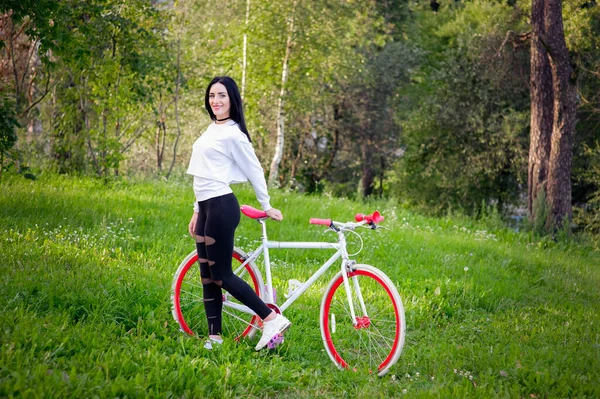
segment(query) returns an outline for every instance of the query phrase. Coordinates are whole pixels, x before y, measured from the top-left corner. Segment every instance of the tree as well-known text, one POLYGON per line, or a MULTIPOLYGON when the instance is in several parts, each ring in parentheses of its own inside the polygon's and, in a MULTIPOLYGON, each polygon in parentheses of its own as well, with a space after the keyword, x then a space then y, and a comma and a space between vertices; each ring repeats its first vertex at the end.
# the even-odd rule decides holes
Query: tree
MULTIPOLYGON (((54 36, 52 30, 53 26, 52 22, 57 6, 48 1, 30 1, 26 0, 18 2, 8 0, 0 5, 0 50, 2 61, 0 65, 0 83, 2 94, 0 109, 2 122, 0 167, 1 169, 7 157, 12 158, 9 151, 17 142, 18 137, 16 131, 18 126, 31 124, 32 118, 29 114, 47 95, 50 91, 50 73, 47 62, 43 64, 40 59, 40 52, 52 48, 54 36)), ((14 159, 15 163, 20 157, 17 155, 14 159)), ((15 150, 12 154, 19 154, 15 150)))
MULTIPOLYGON (((544 209, 537 209, 540 201, 536 201, 540 195, 545 197, 547 190, 548 169, 551 147, 551 139, 554 115, 554 102, 552 72, 548 52, 541 39, 544 35, 543 21, 544 17, 544 0, 535 0, 532 5, 532 26, 531 49, 530 102, 531 108, 530 143, 528 169, 528 208, 531 221, 535 221, 540 213, 546 214, 544 209)), ((541 203, 545 205, 544 198, 541 203)))
POLYGON ((293 44, 295 11, 298 0, 294 0, 290 12, 287 23, 288 26, 284 56, 282 62, 282 67, 280 91, 277 102, 277 131, 275 149, 275 154, 271 163, 268 182, 270 187, 278 185, 279 175, 279 165, 283 157, 285 130, 285 110, 284 110, 286 91, 286 84, 288 79, 290 56, 293 44))
POLYGON ((562 15, 562 0, 533 0, 531 21, 532 25, 531 99, 532 123, 528 191, 530 198, 528 202, 531 219, 535 220, 537 210, 533 206, 535 199, 542 191, 546 192, 546 204, 548 208, 546 226, 554 230, 572 218, 571 189, 571 174, 576 111, 576 67, 572 65, 564 34, 562 15))
MULTIPOLYGON (((326 174, 319 168, 331 166, 330 155, 335 152, 331 145, 334 141, 335 128, 332 123, 333 109, 339 105, 340 94, 346 90, 353 78, 364 74, 366 59, 372 47, 382 47, 388 37, 383 20, 371 6, 369 1, 346 2, 308 1, 291 2, 260 2, 252 7, 250 28, 251 39, 248 43, 248 55, 251 62, 245 97, 250 124, 259 135, 257 141, 259 156, 271 160, 269 179, 271 185, 294 185, 294 177, 323 178, 326 174), (309 143, 317 140, 324 149, 316 153, 309 143), (316 154, 323 162, 313 162, 316 154)), ((305 187, 314 185, 307 181, 305 187)))

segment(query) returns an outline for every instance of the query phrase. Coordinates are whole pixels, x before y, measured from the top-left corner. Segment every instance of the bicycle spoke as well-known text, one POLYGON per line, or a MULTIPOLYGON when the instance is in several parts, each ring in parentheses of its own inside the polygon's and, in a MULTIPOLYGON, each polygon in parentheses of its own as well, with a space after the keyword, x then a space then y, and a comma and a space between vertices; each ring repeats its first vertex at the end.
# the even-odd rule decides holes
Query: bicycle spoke
POLYGON ((203 297, 200 296, 200 295, 190 292, 192 291, 185 290, 181 290, 181 294, 186 294, 193 298, 197 299, 197 302, 203 302, 203 297))
MULTIPOLYGON (((243 324, 249 326, 253 326, 253 324, 245 319, 239 316, 235 313, 233 312, 227 311, 224 309, 223 308, 223 313, 228 315, 238 320, 243 324)), ((246 315, 245 313, 242 314, 246 315)))

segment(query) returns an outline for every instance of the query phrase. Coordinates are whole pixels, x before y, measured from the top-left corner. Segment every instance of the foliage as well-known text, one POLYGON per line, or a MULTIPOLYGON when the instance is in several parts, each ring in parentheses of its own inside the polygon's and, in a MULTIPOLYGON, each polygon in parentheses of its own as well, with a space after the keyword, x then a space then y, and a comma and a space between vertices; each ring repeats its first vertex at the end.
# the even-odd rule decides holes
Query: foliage
POLYGON ((574 222, 577 224, 585 231, 600 237, 600 142, 596 142, 594 147, 585 147, 585 155, 589 163, 588 168, 581 173, 582 181, 595 188, 595 191, 590 190, 589 196, 582 205, 574 209, 574 222))
POLYGON ((160 33, 161 27, 157 12, 145 2, 101 1, 71 8, 67 21, 76 26, 78 33, 60 54, 61 65, 66 69, 60 89, 72 93, 71 97, 76 103, 77 111, 65 104, 71 115, 75 114, 75 121, 61 122, 54 134, 64 138, 65 130, 73 129, 76 133, 74 144, 83 142, 88 149, 90 158, 97 174, 105 177, 111 169, 117 171, 125 153, 152 121, 147 115, 146 105, 155 90, 160 89, 152 77, 157 75, 166 64, 164 46, 160 33))
POLYGON ((330 190, 338 195, 367 197, 371 195, 384 195, 384 187, 388 193, 386 173, 400 154, 398 150, 399 145, 400 127, 394 116, 394 107, 397 101, 399 87, 409 82, 410 72, 418 63, 418 55, 414 48, 404 42, 390 42, 370 56, 363 73, 347 84, 343 94, 339 96, 337 129, 340 133, 339 148, 331 170, 327 175, 327 179, 330 184, 330 190))
POLYGON ((13 105, 8 98, 2 96, 0 99, 0 151, 3 155, 14 146, 17 138, 15 130, 18 125, 13 105))
MULTIPOLYGON (((600 190, 600 181, 592 175, 598 173, 596 167, 598 160, 596 148, 600 139, 600 7, 590 5, 585 7, 575 4, 567 3, 570 17, 565 23, 568 30, 567 39, 578 62, 579 73, 578 77, 579 85, 578 124, 577 122, 573 164, 573 201, 575 205, 588 211, 579 214, 584 215, 596 206, 592 204, 585 205, 591 198, 595 198, 600 190)), ((597 231, 597 223, 590 219, 577 217, 579 223, 587 224, 586 220, 590 222, 590 230, 597 231)))
POLYGON ((403 200, 436 210, 459 207, 470 213, 483 201, 497 203, 500 207, 518 200, 521 186, 525 181, 528 145, 528 129, 527 52, 521 48, 509 49, 504 45, 505 29, 509 26, 518 31, 521 25, 514 9, 501 3, 475 1, 444 8, 438 16, 428 11, 418 11, 415 23, 415 41, 421 54, 420 65, 412 73, 412 81, 401 89, 398 104, 398 116, 403 128, 402 143, 406 151, 399 164, 397 194, 403 200))
MULTIPOLYGON (((90 173, 105 177, 117 174, 162 174, 163 162, 173 160, 177 173, 183 173, 193 143, 208 122, 204 110, 204 88, 213 75, 230 74, 240 83, 244 74, 247 123, 260 160, 266 165, 272 160, 288 22, 295 18, 288 80, 284 89, 286 141, 279 179, 284 186, 299 192, 324 192, 339 196, 387 196, 443 214, 448 209, 475 214, 483 205, 505 209, 523 200, 528 142, 529 100, 529 43, 526 38, 530 2, 469 0, 461 3, 354 0, 350 1, 298 0, 294 8, 289 1, 179 0, 175 2, 132 0, 52 1, 10 0, 0 3, 0 12, 9 14, 18 32, 21 27, 19 63, 22 87, 15 87, 12 76, 2 76, 2 87, 14 109, 5 115, 18 115, 19 156, 28 164, 65 173, 90 173), (28 49, 37 47, 41 65, 29 60, 28 49), (174 107, 176 82, 180 83, 177 122, 174 107), (244 36, 247 40, 247 64, 242 61, 244 36), (35 106, 45 86, 50 93, 35 106), (41 126, 40 132, 33 134, 24 127, 41 126), (181 151, 170 151, 176 139, 181 151)), ((600 131, 600 8, 595 1, 564 0, 563 12, 567 42, 579 69, 578 121, 573 163, 573 200, 583 209, 600 187, 584 173, 596 159, 592 153, 600 131)))
POLYGON ((124 158, 124 154, 145 130, 152 120, 145 115, 150 111, 145 108, 151 94, 155 89, 155 82, 147 78, 157 75, 163 68, 168 69, 162 35, 165 11, 160 16, 157 10, 145 1, 97 0, 83 3, 74 1, 29 3, 25 2, 14 8, 11 15, 15 21, 24 20, 30 38, 39 41, 42 60, 50 68, 41 76, 33 75, 32 79, 52 79, 54 87, 52 102, 41 115, 46 117, 46 134, 36 140, 51 142, 51 154, 61 172, 88 170, 90 165, 98 175, 106 176, 112 170, 118 171, 120 163, 124 158))
POLYGON ((14 109, 14 105, 10 103, 9 99, 3 96, 0 96, 0 177, 4 168, 5 160, 9 154, 9 150, 13 147, 17 139, 16 130, 18 124, 14 109))
MULTIPOLYGON (((356 154, 356 146, 351 144, 353 137, 346 132, 340 120, 344 108, 350 108, 349 102, 360 100, 352 97, 356 92, 357 82, 365 82, 370 57, 389 40, 389 27, 368 1, 345 2, 299 1, 294 10, 294 31, 288 82, 285 95, 286 145, 284 158, 280 170, 281 180, 284 184, 300 191, 314 192, 320 189, 322 180, 327 179, 340 146, 344 145, 355 150, 354 155, 360 159, 360 153, 356 154)), ((285 3, 263 2, 251 9, 255 16, 251 20, 249 33, 250 47, 249 53, 253 60, 250 68, 247 100, 250 120, 261 136, 260 147, 274 142, 277 98, 281 88, 281 73, 285 44, 286 20, 291 17, 289 8, 285 3)), ((270 159, 272 155, 271 147, 261 151, 263 159, 270 159)))
MULTIPOLYGON (((330 275, 319 281, 285 312, 294 323, 281 347, 273 352, 255 352, 252 342, 226 340, 222 350, 205 351, 201 340, 184 336, 171 318, 170 301, 171 278, 182 258, 195 246, 185 230, 191 213, 189 182, 123 181, 43 175, 34 183, 13 175, 3 181, 0 207, 0 249, 4 259, 0 267, 0 343, 0 397, 219 397, 409 397, 600 397, 600 358, 597 346, 597 326, 600 321, 598 284, 600 255, 585 244, 572 241, 532 240, 529 235, 500 228, 493 230, 471 219, 453 217, 429 218, 395 207, 393 202, 375 201, 369 203, 273 191, 273 203, 285 213, 284 222, 268 224, 270 237, 281 240, 327 240, 322 228, 308 225, 308 217, 328 217, 347 221, 357 212, 371 212, 376 206, 386 218, 386 230, 364 232, 365 247, 356 259, 382 268, 399 288, 406 312, 407 340, 399 361, 384 379, 336 369, 324 352, 317 317, 321 296, 330 275)), ((330 256, 326 251, 273 250, 274 284, 283 293, 290 275, 302 280, 330 256)), ((238 228, 235 244, 248 249, 260 244, 257 224, 245 219, 238 228)), ((250 187, 235 187, 240 203, 255 203, 250 187)))

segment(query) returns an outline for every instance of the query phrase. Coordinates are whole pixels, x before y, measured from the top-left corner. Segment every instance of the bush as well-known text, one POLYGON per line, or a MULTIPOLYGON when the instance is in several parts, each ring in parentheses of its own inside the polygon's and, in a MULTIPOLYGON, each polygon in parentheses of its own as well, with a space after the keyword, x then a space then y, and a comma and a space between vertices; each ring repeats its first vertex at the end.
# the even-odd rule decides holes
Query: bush
POLYGON ((14 104, 6 97, 0 97, 0 176, 4 167, 5 159, 9 157, 9 152, 13 147, 17 140, 16 129, 18 126, 14 104))

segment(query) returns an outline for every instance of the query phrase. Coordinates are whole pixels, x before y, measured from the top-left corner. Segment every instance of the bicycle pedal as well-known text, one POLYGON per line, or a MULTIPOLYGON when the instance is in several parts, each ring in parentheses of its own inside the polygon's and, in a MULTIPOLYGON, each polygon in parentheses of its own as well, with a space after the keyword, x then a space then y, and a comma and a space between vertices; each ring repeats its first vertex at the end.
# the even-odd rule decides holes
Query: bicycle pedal
POLYGON ((267 344, 268 349, 274 349, 278 346, 284 342, 284 335, 282 334, 278 334, 270 340, 267 344))

